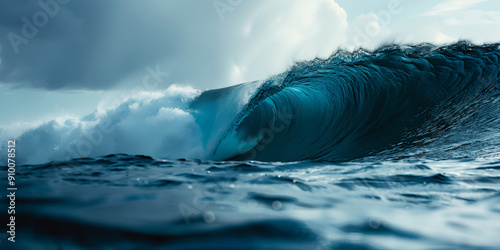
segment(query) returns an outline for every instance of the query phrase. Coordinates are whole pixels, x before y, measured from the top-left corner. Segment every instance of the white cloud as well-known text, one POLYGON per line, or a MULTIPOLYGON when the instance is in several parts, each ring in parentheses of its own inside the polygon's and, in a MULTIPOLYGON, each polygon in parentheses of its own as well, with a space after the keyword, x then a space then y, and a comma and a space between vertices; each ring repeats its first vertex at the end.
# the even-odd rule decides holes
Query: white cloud
POLYGON ((496 32, 500 26, 500 5, 498 1, 484 0, 450 0, 431 6, 422 5, 423 9, 422 13, 412 13, 411 18, 404 20, 406 24, 393 31, 393 36, 395 42, 402 43, 416 43, 427 42, 439 44, 446 44, 462 40, 469 40, 477 44, 496 42, 500 41, 500 32, 496 32))
POLYGON ((371 13, 369 14, 362 14, 356 17, 353 22, 349 26, 349 31, 347 35, 349 43, 345 46, 350 49, 357 48, 361 47, 373 50, 377 48, 381 44, 385 43, 389 39, 391 34, 391 30, 387 27, 380 24, 379 20, 377 15, 371 13))
MULTIPOLYGON (((224 42, 231 44, 235 43, 239 45, 227 51, 227 57, 231 59, 231 65, 229 75, 232 83, 261 79, 273 74, 282 72, 295 61, 308 60, 318 57, 327 57, 340 45, 345 42, 345 33, 348 27, 346 19, 347 15, 343 9, 336 4, 326 0, 314 1, 263 1, 245 14, 237 17, 228 17, 227 21, 237 21, 237 26, 231 28, 243 32, 228 32, 224 42)), ((239 8, 248 7, 242 4, 239 8)))
POLYGON ((421 15, 437 16, 441 16, 448 13, 458 11, 470 9, 472 7, 480 3, 486 1, 484 0, 451 0, 436 5, 426 12, 421 15))

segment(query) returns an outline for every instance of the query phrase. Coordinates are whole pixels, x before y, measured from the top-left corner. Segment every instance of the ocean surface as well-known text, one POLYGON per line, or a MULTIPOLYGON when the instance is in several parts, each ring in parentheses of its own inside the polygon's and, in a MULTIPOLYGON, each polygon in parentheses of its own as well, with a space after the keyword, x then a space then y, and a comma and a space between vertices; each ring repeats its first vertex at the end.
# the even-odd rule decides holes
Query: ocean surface
MULTIPOLYGON (((162 93, 144 93, 106 111, 99 110, 81 119, 49 122, 29 128, 0 128, 1 138, 16 138, 16 186, 16 243, 8 245, 21 249, 500 249, 500 44, 480 45, 460 42, 456 44, 441 47, 429 44, 385 46, 375 51, 336 52, 330 58, 298 63, 282 74, 263 80, 220 89, 203 91, 173 85, 162 93)), ((0 234, 0 245, 7 245, 7 234, 0 234)), ((7 177, 7 167, 3 166, 0 171, 7 177)), ((6 205, 8 199, 3 195, 1 203, 6 205)))

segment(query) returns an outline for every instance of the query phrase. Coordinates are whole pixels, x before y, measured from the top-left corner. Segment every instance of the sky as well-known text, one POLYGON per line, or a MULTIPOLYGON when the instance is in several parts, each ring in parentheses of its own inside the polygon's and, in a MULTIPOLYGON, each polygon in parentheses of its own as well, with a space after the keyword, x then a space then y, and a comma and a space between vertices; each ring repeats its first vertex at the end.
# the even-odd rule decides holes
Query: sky
POLYGON ((47 120, 63 116, 81 116, 100 107, 112 105, 141 88, 149 91, 166 89, 170 85, 190 86, 202 90, 224 87, 265 78, 284 71, 295 62, 327 57, 339 49, 352 50, 361 47, 372 50, 385 43, 402 43, 411 44, 425 42, 445 44, 465 39, 477 43, 500 42, 500 0, 446 0, 442 1, 380 0, 367 1, 355 0, 155 0, 134 1, 130 0, 42 0, 38 1, 16 0, 0 0, 0 120, 0 126, 7 124, 47 120))

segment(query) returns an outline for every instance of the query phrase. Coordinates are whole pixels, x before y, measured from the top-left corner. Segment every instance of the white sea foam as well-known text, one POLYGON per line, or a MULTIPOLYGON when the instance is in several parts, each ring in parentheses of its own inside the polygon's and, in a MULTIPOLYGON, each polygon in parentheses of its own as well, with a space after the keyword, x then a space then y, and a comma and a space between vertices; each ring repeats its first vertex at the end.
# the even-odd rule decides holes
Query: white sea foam
MULTIPOLYGON (((164 91, 151 93, 145 92, 137 93, 132 97, 122 101, 118 106, 107 110, 98 110, 82 118, 69 117, 59 118, 40 124, 27 124, 2 128, 0 134, 3 142, 14 137, 17 141, 17 160, 21 163, 31 164, 75 158, 98 156, 115 153, 140 154, 163 158, 203 158, 203 149, 200 130, 188 108, 188 103, 199 95, 200 91, 192 88, 173 85, 164 91)), ((1 154, 0 160, 5 161, 6 154, 1 154)))

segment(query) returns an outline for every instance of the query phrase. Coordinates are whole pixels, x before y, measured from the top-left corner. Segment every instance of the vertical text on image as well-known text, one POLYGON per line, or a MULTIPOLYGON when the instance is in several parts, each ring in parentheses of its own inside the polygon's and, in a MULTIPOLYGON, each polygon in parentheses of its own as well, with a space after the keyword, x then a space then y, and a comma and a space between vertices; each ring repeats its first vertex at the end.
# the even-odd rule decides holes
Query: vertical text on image
POLYGON ((15 225, 16 193, 17 189, 16 184, 15 174, 16 170, 16 163, 15 159, 16 155, 16 140, 9 140, 7 145, 8 173, 8 182, 7 193, 8 191, 7 199, 9 203, 8 212, 9 216, 9 222, 7 226, 9 230, 7 232, 10 236, 8 240, 15 243, 15 225))

